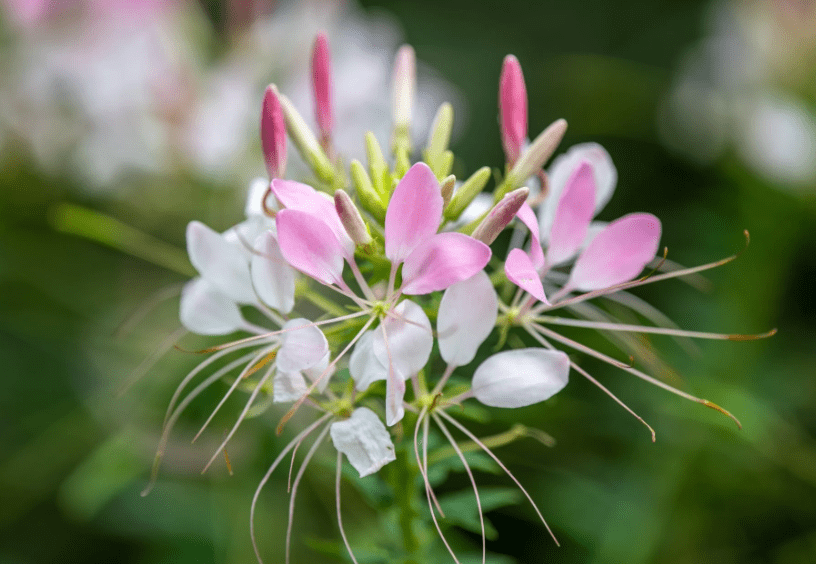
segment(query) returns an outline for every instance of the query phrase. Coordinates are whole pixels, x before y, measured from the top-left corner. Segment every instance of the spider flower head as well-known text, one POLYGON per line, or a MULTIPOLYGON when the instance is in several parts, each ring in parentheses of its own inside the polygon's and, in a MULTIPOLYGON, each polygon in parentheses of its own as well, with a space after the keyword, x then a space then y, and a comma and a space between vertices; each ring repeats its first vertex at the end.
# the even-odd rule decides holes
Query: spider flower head
MULTIPOLYGON (((458 456, 469 477, 480 516, 483 562, 486 552, 480 496, 475 479, 452 429, 482 450, 506 471, 547 526, 532 498, 487 445, 457 420, 459 411, 470 398, 494 408, 515 408, 545 401, 564 388, 573 369, 632 411, 569 356, 567 351, 596 357, 672 392, 725 412, 722 408, 674 388, 640 370, 561 335, 553 327, 567 325, 599 330, 636 357, 630 333, 660 333, 681 338, 743 338, 747 337, 682 331, 629 290, 662 279, 691 275, 731 259, 685 270, 658 257, 661 222, 649 213, 632 213, 607 224, 593 221, 615 191, 617 173, 607 152, 596 144, 577 145, 554 160, 546 175, 543 169, 563 137, 567 123, 559 119, 526 145, 526 94, 520 66, 515 57, 506 58, 500 81, 501 138, 509 169, 490 194, 483 194, 492 172, 485 166, 461 183, 450 174, 454 158, 449 148, 453 111, 448 103, 440 107, 420 160, 412 163, 411 119, 416 85, 415 54, 407 45, 397 53, 392 93, 394 124, 390 160, 373 134, 366 135, 367 163, 352 161, 347 172, 342 165, 343 148, 332 145, 332 131, 344 124, 333 115, 330 59, 326 37, 320 34, 312 56, 316 124, 320 139, 293 105, 273 84, 266 90, 261 115, 261 143, 270 179, 255 181, 249 192, 245 220, 221 234, 196 221, 187 228, 188 253, 199 274, 182 292, 180 319, 189 331, 203 335, 243 334, 202 352, 213 353, 184 378, 170 402, 154 475, 171 429, 183 410, 207 387, 226 377, 233 381, 213 415, 236 390, 248 395, 244 408, 205 470, 213 463, 248 414, 258 415, 277 402, 291 404, 277 426, 281 434, 295 412, 303 408, 319 414, 282 449, 256 491, 251 513, 254 537, 254 509, 264 483, 284 458, 314 434, 314 439, 292 483, 286 549, 288 558, 295 495, 305 468, 327 437, 337 451, 336 495, 341 537, 356 563, 340 514, 341 469, 344 456, 363 479, 401 456, 413 456, 406 464, 421 476, 430 517, 455 562, 437 515, 444 516, 429 476, 429 434, 449 443, 451 456, 458 456), (299 180, 285 179, 286 143, 290 139, 313 175, 299 180), (610 300, 656 323, 648 326, 623 325, 603 307, 610 300), (532 176, 548 180, 548 190, 532 200, 526 184, 532 176), (413 427, 412 449, 399 440, 406 424, 413 427), (523 340, 525 347, 507 347, 510 331, 523 340), (660 272, 638 279, 646 267, 660 272), (184 395, 197 377, 210 374, 184 395), (492 356, 484 343, 494 335, 492 356)), ((523 436, 517 433, 493 445, 523 436)))

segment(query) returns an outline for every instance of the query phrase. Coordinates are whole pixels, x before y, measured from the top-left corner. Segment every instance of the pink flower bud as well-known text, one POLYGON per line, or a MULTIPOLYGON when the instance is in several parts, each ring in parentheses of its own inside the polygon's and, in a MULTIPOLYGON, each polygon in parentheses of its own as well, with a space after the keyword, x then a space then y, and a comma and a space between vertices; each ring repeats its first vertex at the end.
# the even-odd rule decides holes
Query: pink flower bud
POLYGON ((519 62, 513 55, 508 55, 504 60, 500 79, 499 100, 502 142, 507 161, 511 167, 519 157, 524 141, 527 135, 527 98, 526 89, 522 72, 519 62))
POLYGON ((330 54, 328 42, 325 33, 319 32, 316 37, 312 53, 312 81, 315 104, 315 112, 321 143, 325 149, 330 142, 333 126, 332 88, 330 54))
POLYGON ((265 91, 262 108, 260 126, 261 143, 267 169, 270 179, 280 178, 284 176, 286 164, 286 129, 283 112, 279 100, 279 94, 275 85, 269 85, 265 91))

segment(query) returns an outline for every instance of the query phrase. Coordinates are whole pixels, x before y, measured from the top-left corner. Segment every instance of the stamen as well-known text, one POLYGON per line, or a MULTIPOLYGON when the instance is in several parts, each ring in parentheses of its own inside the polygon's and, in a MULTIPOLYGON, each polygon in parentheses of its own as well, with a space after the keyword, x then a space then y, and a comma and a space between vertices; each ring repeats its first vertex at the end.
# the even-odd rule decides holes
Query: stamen
MULTIPOLYGON (((232 429, 222 443, 218 450, 225 447, 240 425, 251 407, 255 399, 265 383, 273 373, 275 367, 270 367, 258 383, 254 389, 232 429)), ((203 475, 207 470, 217 457, 218 452, 216 452, 207 464, 202 471, 203 475)))
POLYGON ((539 518, 542 522, 556 545, 560 547, 560 544, 541 513, 539 509, 528 492, 515 477, 490 449, 471 432, 452 417, 443 411, 436 411, 438 415, 444 418, 472 440, 476 444, 497 463, 504 472, 509 476, 531 504, 539 518))
POLYGON ((336 495, 336 507, 338 523, 341 536, 353 564, 358 564, 358 563, 351 548, 344 529, 341 512, 341 485, 342 463, 342 453, 338 451, 337 455, 336 478, 336 487, 335 491, 336 495))
MULTIPOLYGON (((170 401, 164 418, 163 427, 167 425, 168 420, 174 408, 176 402, 180 396, 183 390, 186 386, 198 373, 211 364, 230 353, 253 345, 255 343, 250 343, 236 347, 234 350, 227 350, 221 351, 197 365, 195 368, 188 373, 176 389, 170 401)), ((245 362, 252 358, 255 353, 250 353, 243 356, 239 359, 245 362)), ((233 362, 229 366, 235 365, 233 362)))
MULTIPOLYGON (((435 514, 431 501, 431 496, 436 502, 436 498, 427 476, 428 465, 427 460, 428 426, 427 416, 423 421, 423 462, 425 470, 423 474, 425 482, 426 496, 428 500, 429 508, 434 524, 441 539, 456 564, 461 564, 455 554, 442 531, 435 514)), ((440 508, 440 515, 444 516, 440 508)))
POLYGON ((777 332, 776 328, 764 333, 747 335, 735 334, 725 334, 691 331, 678 329, 647 326, 622 324, 580 320, 568 318, 547 316, 540 316, 533 320, 542 323, 566 326, 589 328, 600 330, 646 333, 703 339, 741 341, 756 340, 773 336, 777 332))
POLYGON ((450 443, 453 448, 460 459, 467 473, 473 488, 477 505, 477 509, 479 516, 481 530, 482 546, 482 564, 485 564, 486 558, 486 540, 484 518, 478 489, 472 472, 468 464, 464 455, 449 432, 440 418, 432 413, 431 416, 450 443))
POLYGON ((214 373, 190 392, 182 401, 174 412, 168 414, 163 425, 163 430, 156 453, 151 471, 151 476, 147 485, 141 493, 142 497, 148 495, 156 483, 162 459, 165 453, 170 434, 174 426, 184 409, 204 390, 235 368, 243 364, 253 356, 253 352, 235 360, 214 373))
POLYGON ((247 343, 251 343, 291 331, 343 321, 369 314, 367 311, 359 311, 350 314, 297 326, 265 333, 261 335, 256 335, 231 342, 196 351, 190 351, 175 347, 182 352, 187 352, 197 354, 204 354, 223 350, 247 343))
MULTIPOLYGON (((423 407, 418 416, 414 431, 414 449, 418 467, 426 484, 426 491, 429 486, 429 481, 427 477, 427 463, 424 467, 420 460, 418 445, 418 433, 421 424, 427 415, 428 407, 423 407)), ((434 504, 442 517, 444 518, 445 515, 432 489, 430 491, 429 506, 431 497, 434 504)))
POLYGON ((440 380, 434 388, 431 393, 435 396, 441 393, 445 385, 450 377, 454 371, 456 367, 455 365, 449 364, 440 380))
POLYGON ((181 339, 188 334, 187 328, 181 327, 164 339, 157 349, 141 362, 131 373, 124 383, 120 385, 116 392, 116 397, 121 398, 124 394, 153 368, 158 361, 181 339))
POLYGON ((258 353, 239 375, 235 380, 198 432, 191 441, 193 444, 207 427, 213 418, 240 383, 245 380, 250 371, 256 363, 259 363, 262 358, 270 352, 275 352, 268 349, 258 353))
POLYGON ((285 544, 285 563, 289 564, 290 558, 291 535, 293 522, 294 508, 295 501, 299 484, 308 465, 318 448, 328 433, 331 425, 326 425, 314 442, 307 453, 301 465, 293 483, 290 498, 288 521, 285 544))
MULTIPOLYGON (((622 290, 626 290, 632 288, 668 279, 680 277, 712 269, 727 264, 740 256, 745 248, 735 254, 720 260, 698 266, 652 276, 647 279, 642 278, 601 289, 588 292, 572 298, 556 303, 544 308, 549 311, 573 304, 577 303, 622 290)), ((745 231, 746 241, 746 249, 749 239, 748 230, 745 231)))
POLYGON ((540 331, 549 337, 562 343, 574 349, 588 354, 631 373, 644 380, 686 399, 696 402, 716 410, 732 419, 740 430, 742 426, 738 419, 728 411, 711 401, 699 398, 673 387, 638 370, 628 366, 622 366, 619 362, 614 359, 552 331, 539 324, 530 324, 530 326, 540 331))
POLYGON ((333 415, 330 413, 326 413, 293 438, 282 450, 269 468, 256 489, 251 503, 250 516, 250 531, 252 544, 259 564, 263 564, 255 537, 254 522, 254 517, 256 505, 261 491, 273 472, 298 441, 301 441, 307 437, 318 427, 333 415))
POLYGON ((174 284, 162 288, 155 292, 145 300, 121 322, 119 326, 114 330, 113 335, 117 339, 125 336, 142 320, 155 308, 164 301, 179 295, 184 285, 185 284, 174 284))

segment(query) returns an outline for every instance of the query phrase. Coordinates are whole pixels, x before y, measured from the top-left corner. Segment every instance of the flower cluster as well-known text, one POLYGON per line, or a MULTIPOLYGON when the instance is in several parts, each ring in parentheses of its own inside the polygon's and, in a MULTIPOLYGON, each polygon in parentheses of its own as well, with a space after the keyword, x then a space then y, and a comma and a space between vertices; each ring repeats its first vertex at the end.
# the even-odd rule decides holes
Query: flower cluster
MULTIPOLYGON (((501 75, 499 105, 506 170, 490 197, 482 193, 492 173, 486 166, 461 183, 450 173, 454 157, 448 146, 453 119, 450 104, 440 106, 420 162, 410 162, 414 151, 411 124, 415 77, 414 51, 406 45, 397 55, 393 81, 393 161, 389 163, 374 135, 366 135, 367 166, 353 159, 346 174, 334 136, 331 70, 327 37, 319 35, 312 61, 317 136, 285 95, 273 85, 266 90, 260 120, 261 141, 270 180, 259 180, 250 188, 245 221, 221 234, 195 221, 187 229, 188 253, 200 276, 187 284, 181 296, 181 324, 201 335, 225 335, 240 331, 250 335, 207 350, 213 353, 182 381, 169 407, 159 455, 178 416, 202 390, 233 372, 238 373, 214 414, 237 388, 249 392, 245 407, 208 465, 215 459, 249 413, 273 402, 292 403, 278 430, 303 406, 320 414, 281 451, 256 491, 253 510, 262 486, 282 460, 311 434, 318 434, 292 484, 292 505, 304 468, 328 435, 337 451, 337 506, 341 533, 352 560, 356 561, 340 521, 340 472, 343 454, 362 478, 377 472, 407 450, 393 443, 391 428, 412 425, 415 468, 421 473, 430 514, 453 559, 458 561, 436 518, 442 511, 427 473, 430 424, 446 439, 467 470, 481 514, 479 491, 462 449, 449 430, 452 426, 505 470, 545 522, 530 496, 487 446, 448 411, 472 398, 487 406, 512 409, 544 401, 566 387, 571 369, 592 381, 630 412, 625 405, 559 348, 591 355, 679 395, 730 414, 711 403, 676 389, 639 370, 560 334, 551 327, 565 325, 597 329, 626 349, 632 342, 618 336, 634 332, 667 334, 682 338, 746 339, 752 337, 682 331, 628 290, 655 281, 692 274, 723 264, 734 257, 686 270, 658 257, 661 221, 647 213, 632 213, 609 223, 592 222, 614 192, 617 175, 607 151, 595 144, 576 145, 545 169, 567 128, 560 119, 528 143, 525 86, 518 60, 507 56, 501 75), (654 322, 648 326, 625 325, 591 299, 609 299, 654 322), (285 179, 289 139, 314 175, 305 183, 285 179), (496 336, 495 349, 467 379, 456 370, 472 363, 490 335, 496 336), (217 369, 181 400, 182 393, 199 374, 216 365, 217 369), (511 331, 534 346, 507 348, 511 331), (253 319, 266 319, 264 326, 246 320, 246 308, 254 308, 253 319), (238 351, 242 354, 225 364, 219 360, 238 351), (655 272, 637 279, 649 264, 655 272)), ((485 556, 484 523, 482 519, 482 560, 485 556)))

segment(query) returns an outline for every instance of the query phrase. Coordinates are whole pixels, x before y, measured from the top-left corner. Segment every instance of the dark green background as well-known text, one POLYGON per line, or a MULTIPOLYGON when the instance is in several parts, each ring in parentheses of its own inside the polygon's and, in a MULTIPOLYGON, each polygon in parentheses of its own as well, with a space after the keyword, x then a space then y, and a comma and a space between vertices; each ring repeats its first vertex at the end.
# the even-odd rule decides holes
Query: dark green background
MULTIPOLYGON (((528 507, 519 504, 489 514, 500 535, 488 548, 525 562, 783 564, 816 563, 816 282, 816 190, 794 196, 756 178, 731 154, 704 168, 678 159, 661 147, 656 132, 656 110, 683 52, 702 35, 707 2, 593 1, 583 2, 505 2, 492 6, 468 2, 365 2, 365 8, 393 12, 419 57, 462 90, 469 106, 466 127, 454 146, 460 171, 502 164, 496 106, 498 76, 504 54, 515 53, 524 68, 529 97, 530 132, 534 134, 559 116, 571 123, 562 147, 592 139, 608 148, 619 171, 618 189, 600 218, 611 219, 632 211, 649 211, 662 219, 670 258, 691 266, 726 256, 743 246, 743 228, 751 232, 751 244, 738 260, 709 274, 714 291, 703 294, 675 280, 655 285, 639 293, 687 329, 750 333, 780 328, 774 339, 748 343, 702 342, 702 355, 689 357, 669 339, 652 339, 678 373, 680 387, 723 405, 743 421, 742 432, 720 415, 581 357, 580 361, 657 429, 657 444, 629 415, 578 376, 551 402, 518 410, 494 411, 493 422, 473 429, 484 435, 501 431, 517 420, 547 431, 559 441, 553 449, 523 440, 498 452, 536 498, 563 545, 555 548, 528 507)), ((274 434, 278 411, 245 423, 229 450, 236 476, 229 477, 223 464, 202 477, 197 472, 235 413, 234 403, 203 443, 190 446, 187 441, 223 390, 216 390, 195 404, 180 428, 155 493, 141 498, 164 408, 177 382, 199 359, 177 352, 170 352, 144 380, 119 399, 114 390, 174 330, 176 301, 162 305, 123 337, 116 334, 117 325, 158 289, 186 280, 181 275, 83 239, 54 232, 48 219, 59 202, 74 202, 96 209, 183 249, 186 222, 200 218, 221 229, 241 219, 240 189, 217 191, 185 177, 158 184, 136 178, 106 200, 90 198, 67 178, 40 175, 22 147, 11 147, 0 177, 0 563, 59 562, 253 562, 248 530, 249 501, 261 474, 285 441, 274 434)), ((337 541, 331 478, 316 464, 296 508, 295 555, 300 563, 316 558, 303 539, 337 541)), ((270 562, 279 557, 286 525, 285 471, 268 485, 258 517, 260 543, 270 562)), ((345 483, 347 526, 358 540, 367 529, 376 540, 377 517, 345 483)), ((217 29, 220 24, 218 3, 206 3, 217 29)), ((510 484, 488 475, 484 483, 510 484)))

